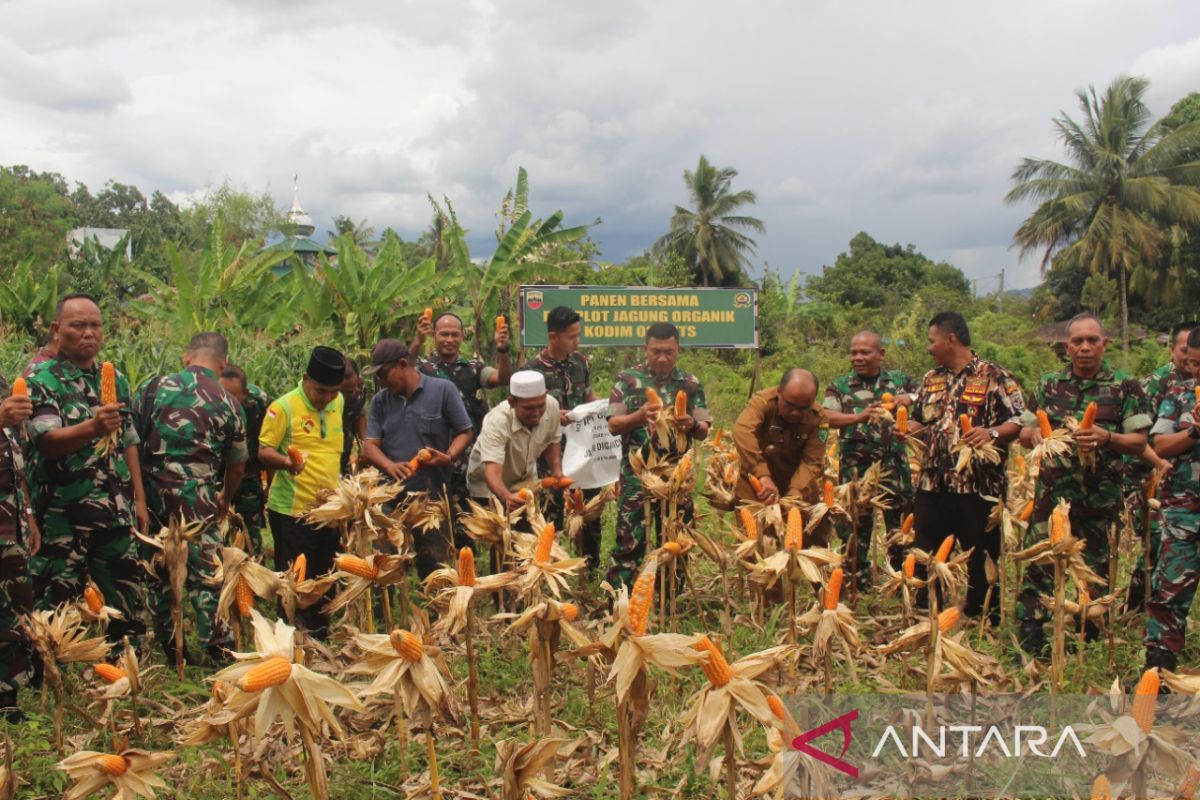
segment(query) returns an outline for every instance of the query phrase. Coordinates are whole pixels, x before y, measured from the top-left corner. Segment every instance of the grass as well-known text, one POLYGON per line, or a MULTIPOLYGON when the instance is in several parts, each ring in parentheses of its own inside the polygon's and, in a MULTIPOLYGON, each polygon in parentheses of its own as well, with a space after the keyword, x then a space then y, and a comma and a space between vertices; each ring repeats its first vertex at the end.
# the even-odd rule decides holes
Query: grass
MULTIPOLYGON (((439 725, 437 742, 446 798, 462 790, 481 796, 499 796, 493 768, 497 740, 529 740, 531 727, 522 721, 532 690, 526 642, 520 636, 502 637, 503 624, 480 624, 476 645, 485 724, 479 753, 470 752, 466 719, 466 663, 459 643, 446 649, 464 716, 461 726, 439 725)), ((565 738, 584 737, 567 773, 558 777, 575 797, 618 798, 615 764, 599 770, 595 767, 616 744, 615 703, 598 670, 595 704, 588 703, 585 662, 567 657, 558 664, 554 683, 555 719, 565 738)), ((681 746, 678 718, 705 678, 697 668, 676 678, 652 669, 652 704, 641 735, 642 796, 676 793, 683 797, 722 796, 710 780, 706 764, 695 764, 692 745, 681 746)), ((359 731, 361 746, 330 746, 330 796, 358 800, 404 797, 403 775, 418 776, 426 769, 424 738, 414 731, 403 759, 398 758, 394 730, 383 724, 381 736, 359 731)), ((26 690, 19 700, 28 720, 6 729, 14 746, 14 772, 22 783, 18 797, 55 797, 66 788, 65 775, 53 768, 58 759, 52 748, 52 717, 36 691, 26 690)), ((129 745, 154 750, 172 748, 178 714, 207 702, 210 691, 204 680, 216 669, 187 668, 185 684, 176 684, 173 671, 160 667, 147 676, 142 716, 154 719, 145 736, 129 745), (147 714, 148 703, 158 703, 161 709, 147 714)), ((1141 666, 1141 628, 1135 623, 1119 628, 1114 669, 1109 670, 1107 641, 1088 643, 1081 665, 1070 643, 1064 692, 1079 693, 1106 691, 1116 676, 1126 683, 1136 680, 1141 666)), ((234 797, 228 743, 183 749, 163 773, 171 787, 164 796, 221 800, 234 797)), ((748 623, 748 593, 737 609, 744 615, 723 647, 730 661, 774 644, 786 636, 782 605, 768 611, 762 630, 748 623)), ((876 674, 902 690, 924 691, 923 654, 889 658, 876 674)), ((295 798, 308 797, 298 753, 282 750, 266 760, 276 780, 295 798)), ((112 744, 109 732, 89 725, 80 714, 67 711, 68 749, 109 750, 112 744)), ((857 598, 856 613, 865 641, 879 642, 873 619, 898 612, 895 603, 866 592, 857 598)), ((980 651, 994 655, 1014 675, 1012 640, 1016 623, 984 636, 980 651)), ((857 684, 851 684, 839 652, 835 658, 836 690, 844 695, 879 691, 871 673, 859 667, 857 684)), ((721 596, 713 566, 696 558, 693 569, 713 621, 721 596)), ((83 706, 88 686, 79 667, 64 669, 69 702, 83 706)), ((743 721, 748 759, 765 757, 767 751, 761 726, 743 721)), ((266 781, 254 777, 246 783, 246 798, 280 796, 266 781)), ((680 597, 680 632, 695 632, 694 611, 688 598, 680 597)), ((766 683, 784 695, 794 691, 784 671, 763 676, 766 683)), ((1127 536, 1122 547, 1123 582, 1135 558, 1134 542, 1127 536)), ((724 516, 702 514, 702 524, 710 534, 726 522, 724 516)), ((612 546, 614 509, 607 509, 605 553, 612 546)), ((800 667, 799 678, 820 692, 819 676, 800 667)), ((809 588, 802 587, 798 608, 802 611, 813 601, 809 588)), ((1016 575, 1011 575, 1009 609, 1016 594, 1016 575)), ((971 644, 976 642, 976 628, 967 627, 971 644)), ((601 589, 592 585, 591 595, 601 596, 601 589)), ((480 611, 491 613, 490 599, 480 611)), ((160 649, 152 657, 161 664, 160 649)))

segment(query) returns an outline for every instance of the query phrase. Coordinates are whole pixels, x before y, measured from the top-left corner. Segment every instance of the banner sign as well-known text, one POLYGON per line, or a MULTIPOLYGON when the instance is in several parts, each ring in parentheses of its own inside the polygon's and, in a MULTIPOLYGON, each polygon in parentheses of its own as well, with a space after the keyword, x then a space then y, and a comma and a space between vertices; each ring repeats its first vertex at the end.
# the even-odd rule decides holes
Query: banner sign
POLYGON ((577 311, 581 316, 581 346, 640 346, 644 344, 647 327, 656 322, 670 322, 678 327, 682 347, 729 348, 758 348, 757 291, 753 289, 584 286, 529 286, 520 286, 520 322, 522 347, 543 347, 547 344, 546 317, 550 310, 561 305, 577 311))

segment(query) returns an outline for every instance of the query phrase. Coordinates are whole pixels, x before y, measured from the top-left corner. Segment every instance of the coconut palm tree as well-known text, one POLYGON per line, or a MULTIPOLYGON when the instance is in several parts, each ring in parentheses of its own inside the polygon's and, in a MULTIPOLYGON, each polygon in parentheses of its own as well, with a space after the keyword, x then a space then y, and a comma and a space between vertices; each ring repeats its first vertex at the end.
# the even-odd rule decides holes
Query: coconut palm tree
POLYGON ((1128 294, 1130 274, 1140 269, 1158 269, 1170 246, 1169 232, 1177 226, 1196 225, 1200 218, 1200 163, 1185 160, 1200 141, 1200 123, 1186 124, 1171 130, 1160 121, 1150 124, 1150 111, 1142 100, 1149 84, 1144 78, 1120 76, 1099 97, 1093 87, 1077 93, 1083 117, 1080 123, 1063 113, 1052 122, 1069 156, 1069 163, 1029 158, 1023 159, 1011 176, 1014 186, 1005 199, 1010 204, 1032 199, 1040 204, 1013 235, 1022 256, 1034 250, 1043 249, 1042 269, 1057 252, 1094 272, 1117 278, 1120 293, 1122 342, 1128 347, 1128 294))
POLYGON ((731 191, 731 181, 738 173, 735 169, 715 167, 701 154, 696 171, 684 170, 684 179, 694 210, 677 206, 670 222, 670 230, 655 245, 660 252, 673 252, 682 255, 700 285, 736 285, 749 265, 748 255, 754 252, 757 243, 742 231, 765 233, 765 225, 755 217, 735 215, 740 206, 756 203, 756 194, 751 190, 731 191))

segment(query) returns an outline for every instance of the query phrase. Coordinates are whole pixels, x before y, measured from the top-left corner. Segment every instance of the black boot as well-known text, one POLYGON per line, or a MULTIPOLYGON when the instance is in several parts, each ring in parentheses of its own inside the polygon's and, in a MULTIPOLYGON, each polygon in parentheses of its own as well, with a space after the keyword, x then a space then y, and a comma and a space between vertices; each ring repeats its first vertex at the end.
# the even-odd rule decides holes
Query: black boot
POLYGON ((1018 639, 1021 649, 1034 658, 1045 658, 1048 654, 1048 644, 1045 637, 1044 626, 1041 621, 1029 620, 1021 621, 1018 639))
POLYGON ((14 724, 20 723, 25 720, 25 715, 17 705, 17 693, 13 691, 0 692, 0 715, 6 722, 14 724))
POLYGON ((1158 668, 1174 672, 1177 666, 1177 658, 1176 653, 1165 648, 1153 646, 1148 646, 1146 649, 1145 669, 1158 668))

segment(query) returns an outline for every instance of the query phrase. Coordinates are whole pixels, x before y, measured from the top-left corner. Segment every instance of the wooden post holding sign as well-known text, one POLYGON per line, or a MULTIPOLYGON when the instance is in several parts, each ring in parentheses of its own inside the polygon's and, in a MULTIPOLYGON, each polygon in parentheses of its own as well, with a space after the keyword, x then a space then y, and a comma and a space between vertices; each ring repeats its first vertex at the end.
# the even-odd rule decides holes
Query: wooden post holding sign
POLYGON ((694 348, 758 349, 757 289, 623 287, 601 286, 520 286, 520 330, 522 347, 543 347, 547 344, 546 315, 557 306, 569 307, 581 314, 582 346, 643 346, 648 326, 658 322, 672 323, 680 330, 680 346, 694 348))

